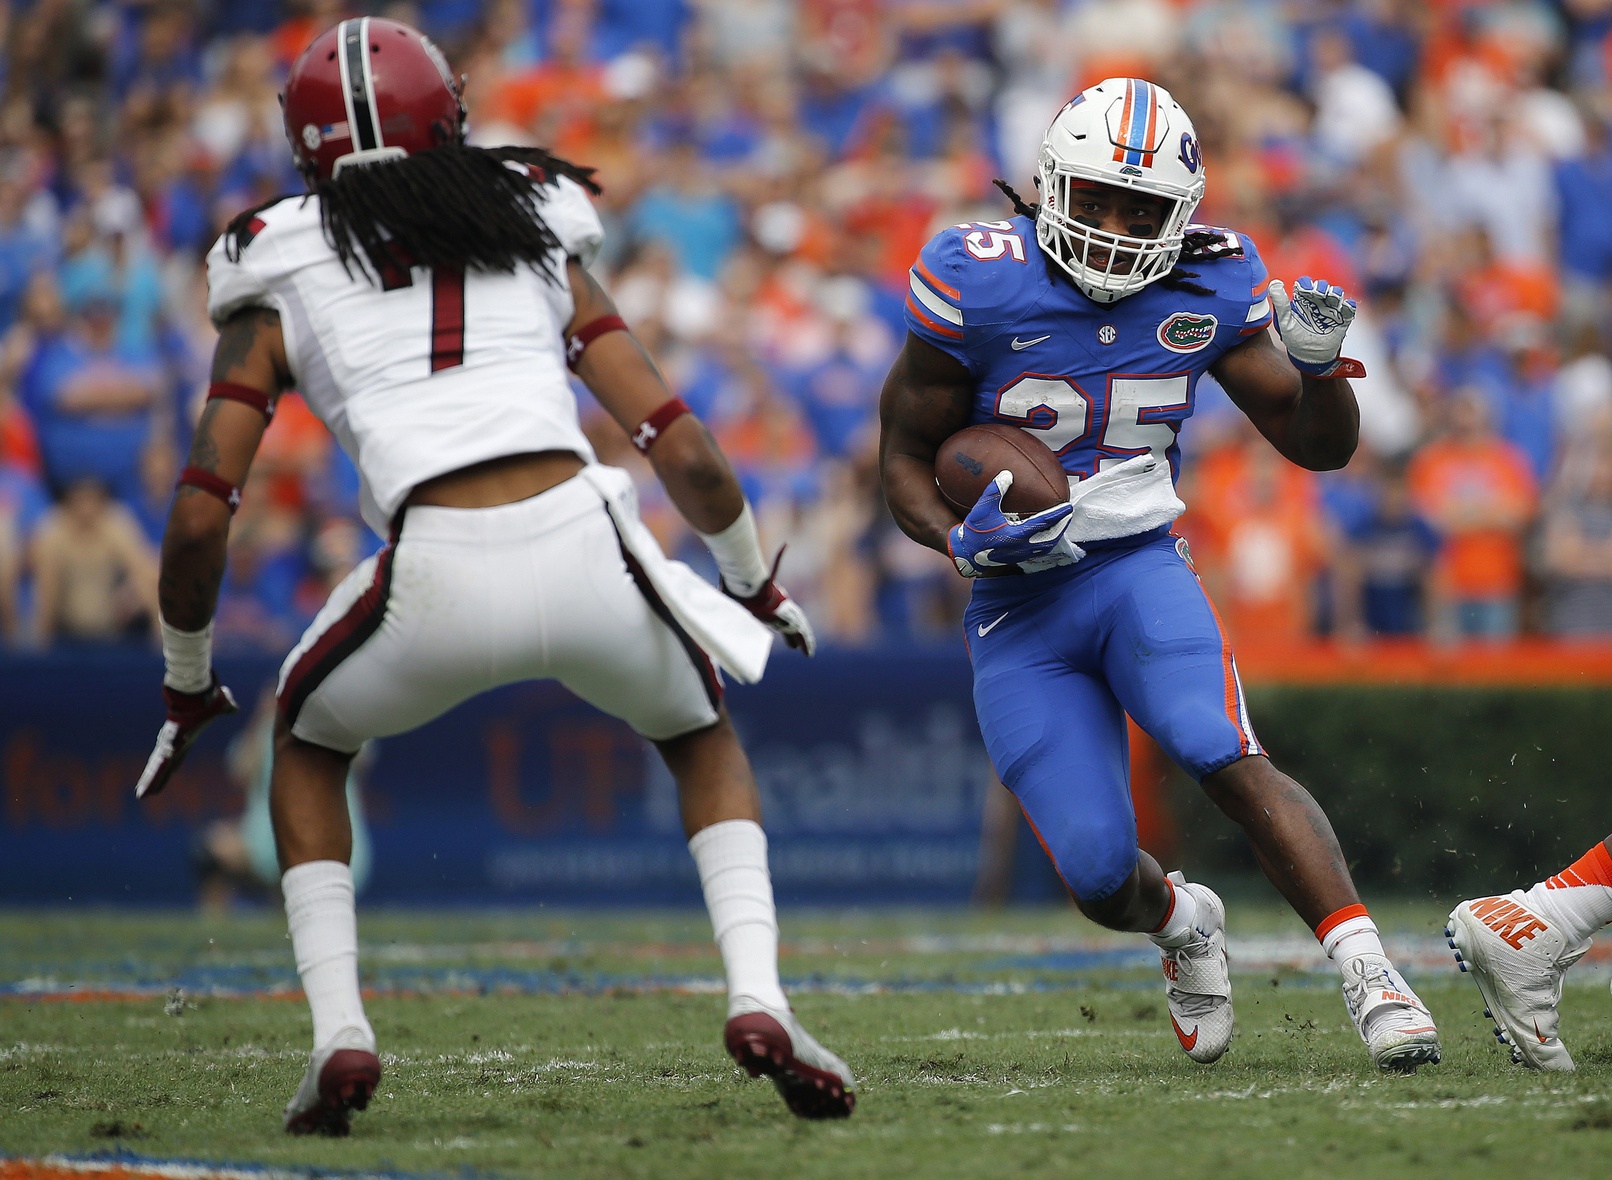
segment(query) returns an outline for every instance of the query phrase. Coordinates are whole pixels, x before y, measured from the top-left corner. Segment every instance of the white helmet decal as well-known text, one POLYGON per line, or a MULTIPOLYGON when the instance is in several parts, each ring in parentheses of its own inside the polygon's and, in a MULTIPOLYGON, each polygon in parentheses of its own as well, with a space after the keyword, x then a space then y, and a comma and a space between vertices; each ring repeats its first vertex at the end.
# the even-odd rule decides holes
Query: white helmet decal
POLYGON ((1109 78, 1076 96, 1054 119, 1044 139, 1037 163, 1042 205, 1037 220, 1037 242, 1085 295, 1100 303, 1112 303, 1169 274, 1180 254, 1186 227, 1205 190, 1201 152, 1191 120, 1165 89, 1140 78, 1109 78), (1094 229, 1070 216, 1072 190, 1091 183, 1132 189, 1163 199, 1165 211, 1157 238, 1141 238, 1094 229))

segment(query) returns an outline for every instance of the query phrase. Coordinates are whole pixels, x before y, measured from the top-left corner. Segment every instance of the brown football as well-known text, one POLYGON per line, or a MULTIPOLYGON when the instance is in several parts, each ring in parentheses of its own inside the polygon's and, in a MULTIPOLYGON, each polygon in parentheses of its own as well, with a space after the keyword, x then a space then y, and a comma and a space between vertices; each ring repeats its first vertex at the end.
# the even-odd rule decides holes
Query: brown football
POLYGON ((1012 471, 1014 479, 1002 503, 1003 510, 1028 516, 1067 501, 1069 494, 1068 478, 1056 455, 1032 433, 1013 425, 998 422, 969 426, 947 438, 935 456, 935 477, 942 496, 960 517, 966 517, 989 482, 1002 470, 1012 471))

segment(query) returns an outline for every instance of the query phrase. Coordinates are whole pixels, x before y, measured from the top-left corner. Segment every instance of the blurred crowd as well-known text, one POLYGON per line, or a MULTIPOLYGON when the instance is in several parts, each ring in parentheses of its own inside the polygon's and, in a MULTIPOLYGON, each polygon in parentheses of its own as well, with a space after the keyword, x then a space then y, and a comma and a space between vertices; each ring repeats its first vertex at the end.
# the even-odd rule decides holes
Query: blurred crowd
MULTIPOLYGON (((1274 275, 1324 277, 1347 288, 1362 306, 1347 352, 1363 360, 1361 452, 1345 471, 1316 477, 1280 461, 1207 379, 1183 439, 1184 533, 1232 631, 1244 642, 1319 634, 1487 641, 1521 634, 1612 635, 1612 142, 1612 1, 1306 0, 420 0, 363 8, 426 28, 465 75, 474 143, 536 143, 598 170, 608 240, 597 269, 629 322, 735 463, 771 544, 789 540, 783 576, 830 641, 851 644, 949 639, 968 588, 945 559, 902 538, 880 503, 875 459, 878 389, 901 340, 906 271, 925 239, 947 223, 1010 216, 993 176, 1027 193, 1045 125, 1074 92, 1108 75, 1142 74, 1167 85, 1197 121, 1209 184, 1197 219, 1251 234, 1274 275)), ((288 64, 312 36, 355 10, 339 0, 18 0, 0 12, 0 633, 9 644, 149 643, 155 614, 155 546, 206 379, 214 333, 205 316, 204 253, 233 212, 299 185, 283 140, 276 95, 288 64)), ((342 574, 379 543, 357 519, 355 472, 311 414, 289 395, 275 418, 235 523, 217 630, 219 647, 284 652, 342 574)), ((585 421, 600 456, 640 474, 647 517, 670 552, 704 560, 622 433, 584 395, 585 421)))

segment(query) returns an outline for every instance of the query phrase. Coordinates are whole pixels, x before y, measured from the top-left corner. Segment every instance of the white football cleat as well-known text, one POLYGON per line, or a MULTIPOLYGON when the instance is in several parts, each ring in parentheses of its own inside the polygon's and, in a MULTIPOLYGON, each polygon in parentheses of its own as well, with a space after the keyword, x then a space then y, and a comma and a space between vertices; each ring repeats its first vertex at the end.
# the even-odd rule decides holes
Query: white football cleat
POLYGON ((1172 1026, 1184 1051, 1194 1060, 1205 1064, 1219 1059, 1229 1046, 1233 1031, 1231 985, 1225 939, 1225 915, 1223 903, 1208 886, 1187 883, 1179 871, 1168 874, 1177 889, 1189 891, 1197 902, 1196 937, 1184 947, 1173 949, 1160 948, 1162 970, 1167 981, 1166 996, 1172 1026))
POLYGON ((1344 999, 1350 1015, 1377 1069, 1411 1074, 1422 1064, 1437 1064, 1441 1058, 1440 1040, 1430 1012, 1385 956, 1366 954, 1347 959, 1341 966, 1344 999))
POLYGON ((381 1067, 372 1036, 357 1027, 346 1027, 338 1031, 327 1044, 313 1052, 302 1082, 284 1112, 284 1128, 288 1133, 300 1135, 313 1134, 344 1138, 350 1132, 350 1110, 365 1110, 380 1080, 381 1067))
POLYGON ((1576 1066, 1559 1036, 1559 1007, 1565 970, 1585 954, 1591 943, 1586 939, 1570 946, 1559 925, 1537 913, 1521 890, 1507 896, 1479 898, 1462 902, 1451 912, 1445 932, 1459 968, 1475 980, 1485 1003, 1484 1015, 1494 1021, 1496 1039, 1509 1048, 1512 1061, 1539 1070, 1572 1071, 1576 1066))
POLYGON ((770 1076, 789 1109, 799 1117, 811 1119, 842 1118, 850 1116, 856 1105, 855 1081, 847 1065, 803 1030, 791 1010, 780 1011, 740 996, 724 1028, 724 1043, 731 1057, 753 1077, 770 1076))

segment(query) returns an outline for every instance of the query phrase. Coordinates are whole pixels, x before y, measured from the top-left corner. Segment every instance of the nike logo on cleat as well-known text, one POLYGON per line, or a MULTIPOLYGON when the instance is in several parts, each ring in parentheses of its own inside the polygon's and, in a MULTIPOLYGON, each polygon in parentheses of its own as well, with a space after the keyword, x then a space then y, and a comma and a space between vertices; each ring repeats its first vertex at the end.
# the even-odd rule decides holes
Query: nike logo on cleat
POLYGON ((1019 351, 1050 339, 1050 334, 1032 339, 1022 341, 1016 337, 1010 342, 1010 347, 1015 351, 1019 351))
POLYGON ((1509 898, 1501 897, 1491 897, 1478 900, 1469 904, 1470 913, 1514 949, 1521 949, 1522 941, 1531 940, 1539 933, 1548 930, 1549 926, 1535 915, 1509 898))
POLYGON ((1011 611, 1004 613, 996 619, 987 625, 979 625, 977 629, 978 637, 983 638, 1000 623, 1004 620, 1011 611))
POLYGON ((1199 1027, 1195 1025, 1190 1035, 1184 1032, 1172 1013, 1171 1018, 1172 1026, 1183 1048, 1190 1052, 1196 1045, 1199 1033, 1199 1027))
POLYGON ((1540 1044, 1548 1044, 1548 1038, 1542 1034, 1538 1028, 1537 1018, 1533 1023, 1536 1036, 1540 1044))

